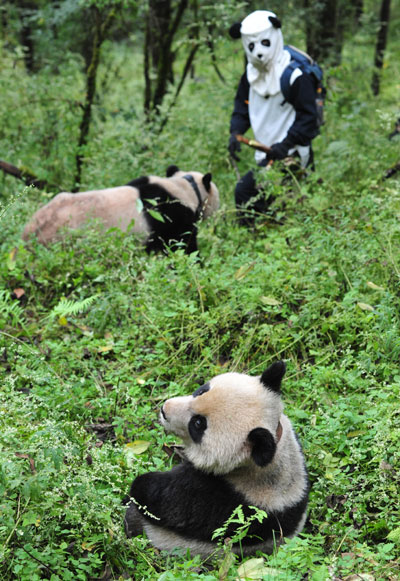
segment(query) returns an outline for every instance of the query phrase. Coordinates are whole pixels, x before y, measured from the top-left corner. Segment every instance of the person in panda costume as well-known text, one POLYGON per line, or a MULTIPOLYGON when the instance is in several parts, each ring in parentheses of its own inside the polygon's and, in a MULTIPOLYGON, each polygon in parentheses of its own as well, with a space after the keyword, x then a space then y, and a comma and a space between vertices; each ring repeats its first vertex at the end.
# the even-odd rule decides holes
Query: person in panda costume
MULTIPOLYGON (((254 506, 266 512, 266 517, 252 521, 245 537, 233 547, 233 551, 247 555, 259 550, 269 553, 287 537, 293 537, 302 530, 306 519, 309 488, 308 477, 301 446, 290 421, 283 411, 280 388, 285 371, 285 362, 277 360, 258 377, 234 372, 218 375, 195 390, 192 395, 177 397, 167 400, 161 408, 160 421, 166 431, 173 433, 183 440, 185 461, 168 471, 144 473, 136 477, 124 502, 128 506, 125 516, 125 528, 128 538, 145 533, 152 544, 161 550, 188 549, 193 553, 208 557, 218 550, 217 542, 213 538, 214 531, 224 525, 239 506, 246 518, 254 514, 254 506)), ((235 524, 231 521, 225 532, 225 538, 235 535, 235 524)))
MULTIPOLYGON (((230 29, 230 35, 234 38, 241 38, 247 59, 247 67, 241 78, 234 102, 234 109, 231 117, 230 128, 229 152, 234 159, 238 159, 237 154, 240 150, 240 142, 236 139, 236 135, 243 134, 251 127, 254 133, 255 139, 271 149, 268 154, 258 151, 254 154, 258 166, 266 166, 270 161, 281 160, 289 156, 298 157, 302 168, 313 166, 312 140, 318 133, 315 86, 313 79, 299 68, 294 68, 289 80, 289 93, 286 99, 281 91, 281 76, 292 59, 289 51, 285 49, 280 22, 275 13, 264 10, 258 10, 248 15, 241 23, 234 24, 230 29)), ((251 170, 238 181, 235 191, 235 200, 238 210, 244 207, 252 207, 257 211, 262 211, 264 204, 262 200, 257 201, 252 204, 251 199, 260 195, 251 170)))

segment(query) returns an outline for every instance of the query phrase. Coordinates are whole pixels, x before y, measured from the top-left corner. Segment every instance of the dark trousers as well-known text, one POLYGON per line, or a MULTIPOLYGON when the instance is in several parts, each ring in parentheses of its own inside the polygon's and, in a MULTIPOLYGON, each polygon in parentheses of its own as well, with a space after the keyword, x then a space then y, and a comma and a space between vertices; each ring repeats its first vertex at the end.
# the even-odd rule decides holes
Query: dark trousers
MULTIPOLYGON (((272 195, 267 193, 262 186, 256 184, 253 171, 248 171, 237 183, 235 189, 235 203, 240 224, 249 225, 253 223, 258 214, 265 214, 269 207, 276 198, 272 195)), ((283 168, 283 182, 289 177, 291 173, 295 173, 296 168, 291 167, 289 172, 283 168)), ((309 161, 306 167, 314 171, 313 152, 311 148, 309 161)), ((267 159, 259 164, 261 166, 266 166, 267 159)))

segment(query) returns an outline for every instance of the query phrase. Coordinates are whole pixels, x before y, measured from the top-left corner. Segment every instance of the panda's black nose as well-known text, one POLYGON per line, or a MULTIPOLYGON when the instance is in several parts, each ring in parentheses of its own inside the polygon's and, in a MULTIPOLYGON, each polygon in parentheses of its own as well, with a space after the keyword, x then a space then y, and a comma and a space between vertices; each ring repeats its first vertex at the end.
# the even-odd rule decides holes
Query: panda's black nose
POLYGON ((263 55, 261 54, 259 54, 257 55, 259 59, 262 59, 263 55))

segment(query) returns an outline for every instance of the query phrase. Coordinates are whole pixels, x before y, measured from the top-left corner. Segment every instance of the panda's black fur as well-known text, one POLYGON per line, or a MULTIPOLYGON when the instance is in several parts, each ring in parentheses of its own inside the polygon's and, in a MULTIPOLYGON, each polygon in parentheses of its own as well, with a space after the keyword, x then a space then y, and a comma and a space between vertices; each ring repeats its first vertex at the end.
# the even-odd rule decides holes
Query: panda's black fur
MULTIPOLYGON (((189 183, 197 200, 197 209, 193 210, 178 199, 167 189, 165 178, 160 184, 152 182, 148 176, 140 177, 131 181, 127 185, 136 188, 139 192, 140 198, 143 204, 144 215, 150 230, 150 235, 146 242, 146 248, 147 252, 164 250, 168 247, 172 247, 176 243, 183 245, 186 253, 197 251, 197 222, 200 218, 203 204, 198 186, 190 174, 186 174, 181 177, 189 183), (151 211, 155 209, 162 216, 162 220, 152 215, 151 211)), ((202 176, 202 183, 207 193, 211 191, 211 173, 202 176)), ((172 165, 167 168, 166 177, 169 178, 177 174, 179 170, 178 166, 172 165)))
MULTIPOLYGON (((207 556, 216 548, 211 539, 213 532, 225 523, 240 504, 246 517, 255 513, 249 506, 256 506, 266 511, 268 516, 261 522, 253 521, 240 547, 245 555, 259 549, 269 553, 283 538, 297 535, 304 525, 308 500, 308 479, 301 447, 288 419, 282 412, 280 385, 286 368, 282 361, 271 365, 259 378, 234 373, 217 376, 196 390, 191 396, 174 398, 165 403, 161 411, 160 420, 167 430, 179 435, 184 441, 187 460, 166 472, 152 472, 139 476, 133 481, 127 500, 129 504, 125 519, 126 535, 134 536, 145 532, 153 544, 160 549, 188 548, 193 552, 207 556)), ((234 535, 234 525, 230 524, 226 532, 227 537, 234 535)))

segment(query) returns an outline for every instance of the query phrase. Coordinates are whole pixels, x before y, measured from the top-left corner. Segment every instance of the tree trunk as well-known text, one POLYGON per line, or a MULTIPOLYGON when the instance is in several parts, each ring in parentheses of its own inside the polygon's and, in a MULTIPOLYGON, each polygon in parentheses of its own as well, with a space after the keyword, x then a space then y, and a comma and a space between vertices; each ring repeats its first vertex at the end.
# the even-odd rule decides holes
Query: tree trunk
POLYGON ((380 82, 381 70, 383 66, 385 49, 386 49, 387 37, 390 15, 390 0, 382 0, 380 15, 380 28, 378 32, 375 56, 375 68, 372 79, 371 87, 374 95, 378 95, 380 90, 380 82))
POLYGON ((78 149, 76 157, 76 172, 74 182, 73 192, 78 191, 81 180, 81 173, 84 156, 82 150, 87 143, 91 120, 92 107, 96 90, 97 73, 100 55, 101 46, 105 39, 115 14, 114 10, 110 10, 103 20, 101 11, 95 5, 93 9, 95 17, 95 24, 93 40, 92 59, 87 71, 86 86, 86 95, 79 132, 78 149))
POLYGON ((354 0, 354 9, 355 7, 354 16, 355 22, 358 28, 359 25, 360 27, 361 22, 361 18, 363 14, 364 8, 364 4, 363 0, 354 0))
POLYGON ((162 132, 169 118, 170 112, 175 105, 186 78, 189 72, 192 68, 195 55, 200 45, 197 41, 196 43, 194 43, 186 61, 182 74, 181 78, 178 85, 173 98, 169 106, 168 110, 163 119, 159 127, 159 134, 162 132))
POLYGON ((22 0, 17 4, 20 8, 21 22, 20 37, 20 41, 24 51, 24 60, 27 71, 31 73, 35 71, 34 44, 32 34, 32 25, 30 19, 32 14, 37 8, 36 3, 29 0, 22 0))
POLYGON ((330 65, 338 65, 341 61, 341 54, 343 43, 343 16, 340 9, 340 0, 322 0, 316 3, 311 0, 304 0, 304 6, 307 10, 306 23, 307 47, 307 52, 315 59, 330 65))
POLYGON ((168 89, 168 83, 173 83, 173 69, 174 53, 172 49, 172 44, 185 10, 188 4, 188 0, 180 0, 174 12, 170 0, 148 0, 148 12, 146 22, 144 56, 144 66, 145 86, 144 107, 148 117, 152 110, 157 114, 168 89))

